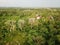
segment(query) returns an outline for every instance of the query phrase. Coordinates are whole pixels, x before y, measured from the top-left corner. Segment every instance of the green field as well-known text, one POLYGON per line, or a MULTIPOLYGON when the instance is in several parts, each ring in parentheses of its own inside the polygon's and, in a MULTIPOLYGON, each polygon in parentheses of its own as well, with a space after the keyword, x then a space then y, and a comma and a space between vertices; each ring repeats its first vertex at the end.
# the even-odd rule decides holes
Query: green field
POLYGON ((60 8, 43 8, 37 9, 31 8, 33 9, 27 8, 0 8, 0 45, 60 45, 60 8))

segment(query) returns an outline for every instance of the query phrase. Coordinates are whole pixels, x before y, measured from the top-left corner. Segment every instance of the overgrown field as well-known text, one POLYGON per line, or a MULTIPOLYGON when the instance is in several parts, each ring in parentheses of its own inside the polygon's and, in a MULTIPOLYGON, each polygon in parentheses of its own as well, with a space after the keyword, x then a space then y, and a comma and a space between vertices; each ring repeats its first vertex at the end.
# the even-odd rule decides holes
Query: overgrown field
POLYGON ((48 8, 34 9, 28 9, 30 8, 26 9, 20 8, 22 9, 18 8, 0 8, 0 45, 60 45, 60 8, 48 8))

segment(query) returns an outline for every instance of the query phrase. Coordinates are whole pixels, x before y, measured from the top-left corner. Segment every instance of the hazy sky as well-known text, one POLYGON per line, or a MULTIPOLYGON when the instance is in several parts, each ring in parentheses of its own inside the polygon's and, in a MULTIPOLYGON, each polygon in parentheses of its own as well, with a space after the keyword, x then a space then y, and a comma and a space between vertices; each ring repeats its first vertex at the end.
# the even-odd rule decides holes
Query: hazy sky
POLYGON ((60 7, 60 0, 0 0, 0 7, 60 7))

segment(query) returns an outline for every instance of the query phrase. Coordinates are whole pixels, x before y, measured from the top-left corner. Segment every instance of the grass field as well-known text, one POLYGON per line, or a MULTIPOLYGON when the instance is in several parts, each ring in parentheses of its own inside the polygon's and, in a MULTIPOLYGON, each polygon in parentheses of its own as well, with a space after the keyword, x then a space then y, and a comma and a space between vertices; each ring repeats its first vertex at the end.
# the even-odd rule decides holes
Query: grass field
POLYGON ((26 8, 28 9, 24 8, 0 8, 0 45, 60 45, 60 8, 44 8, 36 9, 32 8, 34 9, 26 8))

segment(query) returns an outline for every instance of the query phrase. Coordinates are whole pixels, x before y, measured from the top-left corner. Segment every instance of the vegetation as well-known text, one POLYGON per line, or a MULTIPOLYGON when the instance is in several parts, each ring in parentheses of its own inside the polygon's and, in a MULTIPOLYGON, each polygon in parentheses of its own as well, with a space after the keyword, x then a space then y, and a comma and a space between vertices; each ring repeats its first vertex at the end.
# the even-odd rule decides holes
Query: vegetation
POLYGON ((18 8, 0 8, 0 45, 60 45, 60 9, 58 8, 48 8, 34 9, 28 9, 30 8, 26 9, 24 9, 20 8, 22 9, 18 8))

